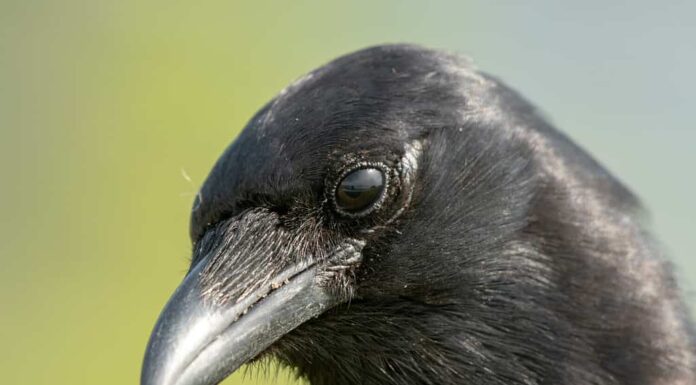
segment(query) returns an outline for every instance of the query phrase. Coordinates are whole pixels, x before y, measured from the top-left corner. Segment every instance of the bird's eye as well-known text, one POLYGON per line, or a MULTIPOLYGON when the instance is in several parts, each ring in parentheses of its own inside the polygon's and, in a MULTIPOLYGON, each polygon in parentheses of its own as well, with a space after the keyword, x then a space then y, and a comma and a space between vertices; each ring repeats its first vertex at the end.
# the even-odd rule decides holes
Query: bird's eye
POLYGON ((385 184, 385 175, 380 169, 374 168, 362 168, 348 172, 338 184, 335 193, 335 199, 338 209, 351 214, 358 214, 368 211, 374 204, 380 200, 385 184))

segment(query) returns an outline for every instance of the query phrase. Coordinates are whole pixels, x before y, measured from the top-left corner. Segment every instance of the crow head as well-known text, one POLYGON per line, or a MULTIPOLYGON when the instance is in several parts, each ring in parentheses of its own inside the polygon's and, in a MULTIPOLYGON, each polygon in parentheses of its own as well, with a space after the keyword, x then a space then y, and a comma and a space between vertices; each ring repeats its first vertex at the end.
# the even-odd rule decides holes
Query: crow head
POLYGON ((632 384, 691 384, 695 380, 694 341, 673 281, 647 233, 640 227, 640 206, 631 193, 586 154, 544 121, 531 105, 495 79, 476 71, 462 58, 412 46, 373 47, 338 59, 296 81, 264 107, 219 159, 199 193, 192 210, 191 233, 194 249, 190 271, 164 310, 150 340, 142 375, 142 385, 215 385, 245 362, 267 355, 275 357, 315 385, 332 384, 632 384))

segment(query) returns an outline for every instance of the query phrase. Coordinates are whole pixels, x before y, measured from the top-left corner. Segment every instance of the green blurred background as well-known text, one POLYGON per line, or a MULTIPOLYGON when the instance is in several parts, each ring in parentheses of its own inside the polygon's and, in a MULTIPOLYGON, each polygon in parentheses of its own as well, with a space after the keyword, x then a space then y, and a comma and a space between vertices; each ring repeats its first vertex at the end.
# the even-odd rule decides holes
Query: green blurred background
MULTIPOLYGON (((571 5, 556 1, 523 2, 321 1, 266 2, 214 1, 86 1, 0 0, 0 344, 0 382, 10 384, 137 384, 144 346, 161 307, 186 271, 190 247, 187 235, 188 214, 193 196, 217 157, 257 108, 293 79, 338 55, 370 45, 386 42, 415 42, 472 55, 480 67, 503 78, 540 106, 559 126, 603 162, 640 195, 652 211, 657 232, 675 263, 691 304, 695 304, 696 261, 692 258, 696 187, 693 168, 696 164, 693 94, 696 84, 695 2, 584 1, 571 5)), ((286 384, 286 372, 257 382, 286 384)), ((235 375, 226 384, 240 383, 242 376, 235 375)), ((257 383, 256 377, 248 375, 245 383, 257 383)))

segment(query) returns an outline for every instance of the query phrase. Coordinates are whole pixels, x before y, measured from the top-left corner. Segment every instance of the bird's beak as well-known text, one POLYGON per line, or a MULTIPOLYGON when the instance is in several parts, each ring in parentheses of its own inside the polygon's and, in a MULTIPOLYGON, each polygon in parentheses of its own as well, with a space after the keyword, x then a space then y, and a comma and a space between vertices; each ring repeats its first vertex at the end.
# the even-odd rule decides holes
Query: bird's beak
POLYGON ((351 242, 339 248, 333 256, 324 260, 315 260, 311 257, 284 255, 298 249, 284 245, 272 247, 293 238, 277 228, 277 218, 267 212, 258 215, 231 221, 218 237, 226 238, 210 249, 187 275, 165 307, 151 335, 145 356, 141 377, 141 385, 208 385, 217 384, 242 365, 257 356, 282 336, 306 321, 345 300, 327 289, 324 280, 327 271, 335 271, 332 266, 346 267, 346 260, 353 264, 360 259, 361 243, 351 242))

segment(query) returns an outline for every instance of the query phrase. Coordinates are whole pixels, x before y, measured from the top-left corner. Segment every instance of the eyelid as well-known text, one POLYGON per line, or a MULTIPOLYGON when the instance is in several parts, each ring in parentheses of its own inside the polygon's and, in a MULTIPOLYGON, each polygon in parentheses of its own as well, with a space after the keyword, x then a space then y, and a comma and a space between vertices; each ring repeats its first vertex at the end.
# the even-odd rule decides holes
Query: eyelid
POLYGON ((352 213, 362 212, 377 202, 381 196, 384 188, 385 177, 383 172, 376 168, 369 167, 355 169, 346 175, 339 183, 334 193, 338 207, 343 210, 352 213))
POLYGON ((327 196, 333 207, 333 210, 343 217, 352 218, 362 218, 376 211, 381 207, 385 200, 391 185, 393 176, 388 166, 382 162, 362 161, 348 164, 341 171, 331 184, 327 192, 327 196), (371 205, 364 210, 353 213, 341 209, 336 201, 336 191, 340 184, 345 178, 349 174, 355 171, 367 168, 373 168, 381 171, 384 179, 384 184, 379 198, 371 205))

